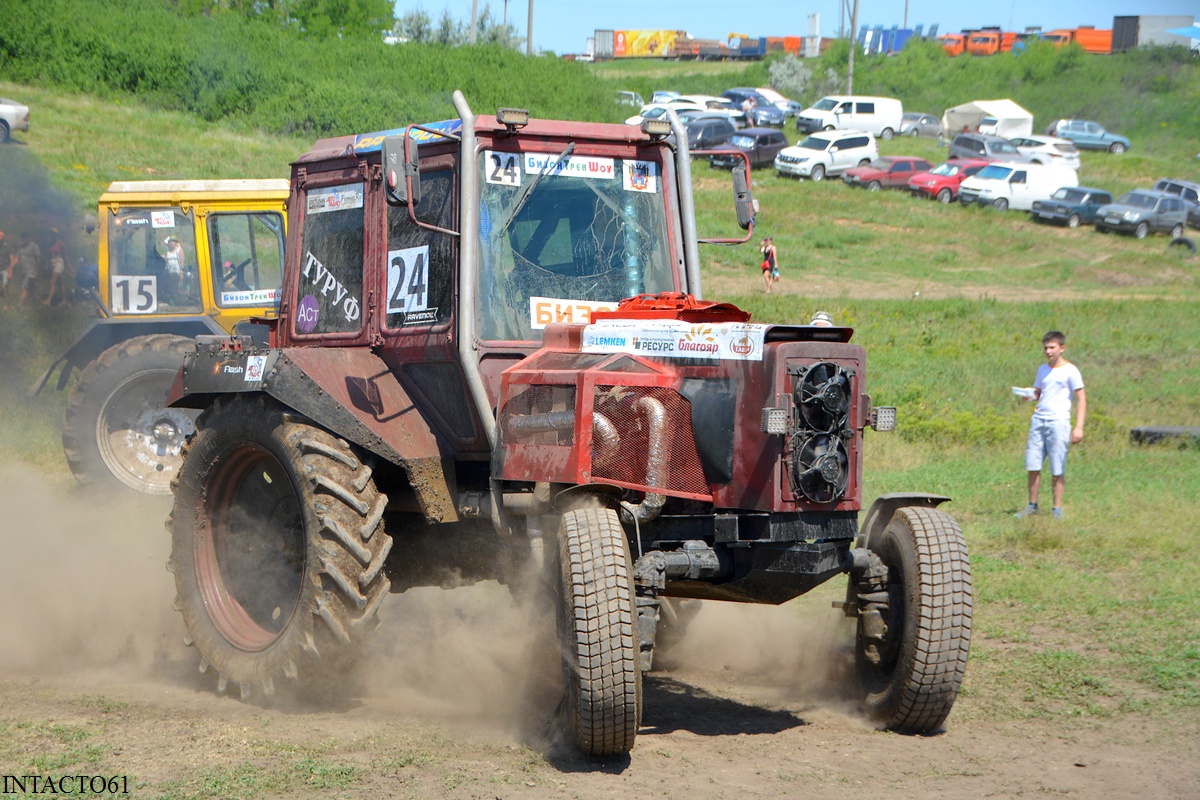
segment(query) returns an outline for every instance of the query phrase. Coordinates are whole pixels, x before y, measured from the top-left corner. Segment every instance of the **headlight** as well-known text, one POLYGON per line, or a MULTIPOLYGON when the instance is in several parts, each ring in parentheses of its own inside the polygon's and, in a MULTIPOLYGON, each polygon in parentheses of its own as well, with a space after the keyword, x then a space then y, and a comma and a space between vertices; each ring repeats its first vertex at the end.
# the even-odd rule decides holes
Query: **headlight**
POLYGON ((1141 216, 1140 212, 1128 211, 1123 214, 1123 219, 1130 222, 1137 222, 1141 216))

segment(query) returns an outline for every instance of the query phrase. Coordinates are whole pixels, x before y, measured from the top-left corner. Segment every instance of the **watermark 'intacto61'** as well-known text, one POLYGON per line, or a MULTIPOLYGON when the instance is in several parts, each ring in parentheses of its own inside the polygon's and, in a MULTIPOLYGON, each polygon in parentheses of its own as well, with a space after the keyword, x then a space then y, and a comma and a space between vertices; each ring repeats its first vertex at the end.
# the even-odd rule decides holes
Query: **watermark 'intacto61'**
POLYGON ((61 794, 66 795, 111 794, 128 794, 128 776, 76 775, 65 775, 57 777, 46 775, 6 775, 0 776, 3 784, 0 794, 61 794))

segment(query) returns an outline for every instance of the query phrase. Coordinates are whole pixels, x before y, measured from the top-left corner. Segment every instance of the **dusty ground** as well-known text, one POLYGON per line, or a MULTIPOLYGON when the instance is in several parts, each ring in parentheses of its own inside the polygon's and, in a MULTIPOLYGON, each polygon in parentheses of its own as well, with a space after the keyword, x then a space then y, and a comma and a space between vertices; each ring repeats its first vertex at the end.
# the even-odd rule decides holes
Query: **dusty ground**
POLYGON ((995 723, 965 694, 941 736, 903 737, 874 730, 838 700, 823 666, 844 637, 826 598, 780 608, 706 606, 668 669, 647 679, 643 728, 630 758, 590 762, 547 743, 537 733, 551 701, 523 694, 534 627, 496 586, 420 591, 389 599, 380 635, 350 698, 331 705, 263 707, 216 695, 182 640, 182 625, 171 608, 172 582, 163 565, 167 550, 160 503, 105 509, 11 471, 0 475, 0 534, 5 542, 0 577, 0 774, 117 773, 131 776, 137 796, 276 797, 623 798, 642 796, 677 798, 963 798, 1045 796, 1080 798, 1200 798, 1200 745, 1195 728, 1126 719, 1121 726, 995 723))

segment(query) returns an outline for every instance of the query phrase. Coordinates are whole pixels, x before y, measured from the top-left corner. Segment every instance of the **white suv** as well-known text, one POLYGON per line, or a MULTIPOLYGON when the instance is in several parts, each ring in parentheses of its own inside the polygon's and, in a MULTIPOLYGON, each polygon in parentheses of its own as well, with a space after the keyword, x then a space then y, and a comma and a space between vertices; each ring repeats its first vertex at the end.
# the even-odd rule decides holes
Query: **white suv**
POLYGON ((814 181, 821 181, 827 176, 838 175, 847 169, 868 164, 879 156, 876 140, 872 134, 863 132, 830 130, 811 134, 797 145, 785 148, 774 160, 774 167, 779 176, 807 177, 814 181))

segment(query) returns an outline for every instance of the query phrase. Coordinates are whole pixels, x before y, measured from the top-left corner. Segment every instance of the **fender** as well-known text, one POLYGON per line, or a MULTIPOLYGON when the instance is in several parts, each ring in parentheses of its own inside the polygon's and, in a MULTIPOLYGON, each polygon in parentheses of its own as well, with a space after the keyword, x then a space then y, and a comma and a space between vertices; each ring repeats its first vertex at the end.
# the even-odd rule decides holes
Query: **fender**
POLYGON ((855 542, 856 547, 864 547, 874 531, 884 529, 898 508, 906 506, 925 506, 934 508, 952 499, 947 496, 923 493, 892 493, 879 496, 874 502, 869 510, 861 527, 855 542))
POLYGON ((103 352, 114 345, 137 337, 158 334, 171 334, 193 338, 200 335, 226 333, 211 317, 197 315, 139 320, 126 317, 113 319, 105 318, 94 320, 75 342, 50 365, 28 392, 28 396, 32 398, 39 394, 57 368, 62 365, 55 388, 60 391, 64 389, 74 369, 83 370, 103 352))
POLYGON ((187 356, 168 397, 169 406, 206 408, 215 396, 236 392, 263 392, 335 433, 405 470, 426 520, 431 523, 459 522, 455 493, 453 455, 435 434, 434 429, 382 359, 364 348, 221 349, 220 342, 230 342, 229 335, 198 340, 197 353, 187 356))

